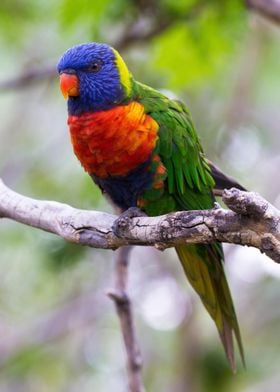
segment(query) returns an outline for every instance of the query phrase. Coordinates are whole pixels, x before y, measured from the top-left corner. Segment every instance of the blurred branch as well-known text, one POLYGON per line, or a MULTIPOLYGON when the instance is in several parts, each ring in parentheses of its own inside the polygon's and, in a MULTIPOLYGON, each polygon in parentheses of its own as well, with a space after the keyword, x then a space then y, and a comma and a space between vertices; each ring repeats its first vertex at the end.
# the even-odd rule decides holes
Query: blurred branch
MULTIPOLYGON (((139 17, 128 24, 124 29, 124 33, 113 43, 117 50, 125 50, 130 46, 137 43, 146 42, 165 31, 174 24, 178 22, 186 22, 194 19, 201 13, 205 6, 205 1, 197 2, 184 14, 178 15, 174 15, 168 12, 164 12, 151 2, 135 1, 139 13, 139 17)), ((55 78, 57 74, 55 66, 51 66, 38 69, 28 70, 9 80, 0 82, 0 91, 19 89, 27 87, 34 83, 39 82, 45 79, 51 79, 55 78)), ((280 0, 244 0, 248 8, 277 23, 280 23, 280 0)))
POLYGON ((122 218, 118 220, 117 230, 112 230, 117 216, 115 215, 94 211, 79 210, 61 203, 50 201, 40 201, 23 196, 11 190, 0 180, 0 217, 6 218, 56 234, 69 241, 93 247, 108 249, 114 249, 126 245, 147 245, 154 246, 161 250, 184 243, 208 243, 218 241, 238 244, 256 247, 265 253, 275 261, 280 263, 280 212, 257 193, 240 191, 234 188, 223 192, 223 200, 230 210, 226 210, 219 207, 210 210, 194 211, 180 211, 161 216, 151 217, 122 218))
POLYGON ((81 330, 86 326, 95 321, 98 317, 98 308, 96 299, 97 295, 96 289, 84 293, 77 297, 46 313, 22 328, 18 327, 11 330, 6 326, 4 328, 0 325, 1 334, 0 347, 0 368, 8 361, 15 355, 29 346, 40 346, 63 336, 74 331, 81 330))
POLYGON ((21 74, 16 77, 9 80, 0 82, 0 91, 4 92, 2 91, 12 90, 16 89, 16 90, 28 87, 32 84, 35 83, 39 82, 46 79, 52 79, 56 77, 57 73, 55 66, 51 67, 50 65, 49 67, 45 67, 41 69, 39 69, 29 70, 21 74))
POLYGON ((280 24, 280 1, 278 0, 246 0, 246 4, 248 8, 252 10, 278 24, 280 24))
POLYGON ((201 12, 205 6, 205 2, 204 0, 196 2, 186 13, 177 14, 173 14, 168 11, 163 12, 158 6, 157 2, 142 0, 136 0, 135 3, 140 14, 137 20, 134 20, 125 28, 124 33, 116 42, 114 46, 119 50, 123 50, 133 44, 141 42, 145 42, 164 32, 175 23, 182 22, 193 21, 201 12))
MULTIPOLYGON (((126 25, 121 36, 113 43, 115 48, 121 51, 126 49, 130 46, 137 43, 143 43, 148 41, 154 37, 165 31, 174 24, 178 22, 186 22, 193 19, 204 9, 205 1, 203 0, 196 3, 190 8, 186 14, 177 15, 173 15, 168 12, 162 12, 155 3, 149 2, 135 1, 139 14, 138 18, 134 19, 126 25)), ((45 79, 54 79, 57 74, 56 67, 54 66, 37 69, 29 70, 9 80, 0 82, 0 92, 4 91, 24 88, 29 86, 34 83, 38 82, 45 79)))
POLYGON ((129 255, 131 248, 126 246, 117 250, 115 263, 115 275, 116 277, 115 288, 108 293, 109 297, 114 301, 119 318, 127 356, 127 369, 129 381, 129 390, 132 392, 143 392, 144 388, 142 384, 141 377, 142 360, 138 344, 136 340, 133 318, 131 303, 126 291, 127 289, 127 281, 128 271, 129 255))

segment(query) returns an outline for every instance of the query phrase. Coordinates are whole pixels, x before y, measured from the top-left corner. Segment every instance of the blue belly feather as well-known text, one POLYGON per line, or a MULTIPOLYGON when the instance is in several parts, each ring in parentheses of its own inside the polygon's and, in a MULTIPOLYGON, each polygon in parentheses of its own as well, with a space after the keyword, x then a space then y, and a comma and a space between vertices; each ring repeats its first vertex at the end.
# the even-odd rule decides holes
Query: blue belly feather
POLYGON ((91 175, 94 181, 101 189, 104 193, 108 195, 114 204, 123 210, 125 210, 131 207, 137 207, 137 200, 142 193, 152 185, 154 174, 150 167, 151 163, 151 159, 149 159, 143 163, 129 173, 125 176, 117 176, 104 178, 100 178, 93 175, 91 175))

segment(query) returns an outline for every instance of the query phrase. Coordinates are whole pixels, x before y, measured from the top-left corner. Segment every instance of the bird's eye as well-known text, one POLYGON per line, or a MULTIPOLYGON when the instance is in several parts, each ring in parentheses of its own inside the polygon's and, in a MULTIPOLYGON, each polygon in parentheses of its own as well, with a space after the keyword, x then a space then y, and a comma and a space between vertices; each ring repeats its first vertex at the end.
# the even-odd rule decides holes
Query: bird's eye
POLYGON ((87 71, 91 72, 96 73, 101 69, 102 65, 101 61, 97 61, 99 60, 95 61, 88 66, 90 67, 87 67, 87 71))

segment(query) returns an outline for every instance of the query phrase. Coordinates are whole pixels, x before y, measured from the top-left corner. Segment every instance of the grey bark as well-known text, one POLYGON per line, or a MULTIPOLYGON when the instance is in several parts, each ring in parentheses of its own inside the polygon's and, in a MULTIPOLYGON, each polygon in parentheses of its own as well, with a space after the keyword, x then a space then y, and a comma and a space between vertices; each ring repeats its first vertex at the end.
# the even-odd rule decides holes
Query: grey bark
POLYGON ((116 215, 94 211, 80 210, 58 202, 37 200, 23 196, 11 190, 0 180, 0 217, 6 218, 56 234, 69 241, 92 247, 108 249, 116 249, 121 246, 128 245, 148 245, 163 249, 185 243, 207 243, 218 241, 256 247, 265 253, 275 261, 280 263, 280 211, 256 193, 240 191, 234 188, 223 192, 223 200, 230 210, 219 207, 210 210, 194 211, 181 211, 155 217, 139 217, 130 219, 126 218, 120 220, 117 236, 113 231, 112 227, 117 217, 116 215))

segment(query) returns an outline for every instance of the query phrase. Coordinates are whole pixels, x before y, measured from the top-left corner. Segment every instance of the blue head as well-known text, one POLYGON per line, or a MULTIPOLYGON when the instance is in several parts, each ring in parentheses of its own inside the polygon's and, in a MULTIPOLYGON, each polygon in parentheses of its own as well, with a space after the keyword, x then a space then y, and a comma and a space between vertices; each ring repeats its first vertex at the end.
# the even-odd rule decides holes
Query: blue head
POLYGON ((96 43, 92 42, 78 45, 69 49, 63 54, 58 63, 57 68, 60 75, 61 88, 63 95, 68 97, 68 112, 73 115, 78 115, 82 113, 109 109, 122 102, 128 99, 131 93, 131 76, 123 60, 117 51, 106 44, 96 43))

